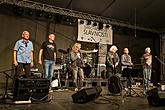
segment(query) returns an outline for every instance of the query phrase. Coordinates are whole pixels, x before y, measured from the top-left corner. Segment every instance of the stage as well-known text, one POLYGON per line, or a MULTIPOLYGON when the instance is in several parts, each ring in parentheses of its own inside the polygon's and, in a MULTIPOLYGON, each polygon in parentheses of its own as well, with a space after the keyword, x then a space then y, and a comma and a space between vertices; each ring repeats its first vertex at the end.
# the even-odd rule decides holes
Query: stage
POLYGON ((126 93, 124 92, 123 91, 121 94, 117 94, 115 95, 109 94, 108 90, 105 85, 104 87, 100 87, 102 88, 102 92, 100 93, 99 97, 94 99, 89 102, 81 104, 77 103, 74 103, 71 96, 77 92, 73 91, 71 87, 68 89, 58 89, 48 94, 50 100, 44 102, 37 101, 32 103, 26 104, 13 104, 11 100, 9 99, 1 101, 0 108, 0 110, 163 110, 165 109, 165 105, 164 107, 154 107, 150 105, 149 104, 146 97, 143 96, 141 92, 142 88, 140 87, 134 87, 134 89, 139 95, 138 97, 137 95, 132 93, 132 96, 122 95, 123 92, 124 95, 126 93))

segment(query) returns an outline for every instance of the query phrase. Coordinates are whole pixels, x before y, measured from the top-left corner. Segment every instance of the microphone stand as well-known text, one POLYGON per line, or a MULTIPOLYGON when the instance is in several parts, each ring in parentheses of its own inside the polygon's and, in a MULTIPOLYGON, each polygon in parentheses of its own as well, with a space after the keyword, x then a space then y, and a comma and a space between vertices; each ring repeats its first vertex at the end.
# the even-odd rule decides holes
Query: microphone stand
MULTIPOLYGON (((98 51, 97 54, 98 54, 98 57, 97 57, 97 68, 98 68, 97 73, 95 73, 96 76, 98 75, 98 73, 100 73, 100 65, 98 64, 98 61, 99 61, 99 51, 101 50, 99 49, 101 47, 99 46, 99 42, 97 42, 93 37, 91 37, 93 41, 95 42, 97 47, 98 47, 98 51)), ((95 59, 95 63, 94 63, 94 69, 96 64, 96 59, 95 59)), ((100 74, 99 77, 100 77, 100 74)), ((94 57, 95 58, 95 57, 94 57)))
MULTIPOLYGON (((156 56, 153 56, 162 64, 161 67, 165 65, 165 64, 161 59, 156 56)), ((163 78, 162 77, 164 77, 163 73, 164 71, 162 68, 161 70, 161 81, 163 81, 163 78)))
POLYGON ((165 64, 161 59, 156 56, 155 57, 161 64, 165 65, 165 64))
POLYGON ((8 94, 7 92, 8 88, 8 82, 9 78, 12 79, 13 79, 11 76, 6 73, 6 72, 14 70, 15 69, 11 69, 9 70, 1 71, 0 73, 3 73, 6 77, 5 91, 3 95, 3 96, 2 100, 9 99, 11 99, 8 94))

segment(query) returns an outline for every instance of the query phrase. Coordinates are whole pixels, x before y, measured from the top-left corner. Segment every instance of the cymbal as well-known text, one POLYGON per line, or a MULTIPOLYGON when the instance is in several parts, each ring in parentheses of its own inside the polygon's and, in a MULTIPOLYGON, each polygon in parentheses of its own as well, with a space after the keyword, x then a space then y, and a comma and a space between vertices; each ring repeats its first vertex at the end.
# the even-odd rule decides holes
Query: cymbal
POLYGON ((68 52, 62 49, 58 49, 59 52, 64 54, 68 54, 66 53, 68 52))

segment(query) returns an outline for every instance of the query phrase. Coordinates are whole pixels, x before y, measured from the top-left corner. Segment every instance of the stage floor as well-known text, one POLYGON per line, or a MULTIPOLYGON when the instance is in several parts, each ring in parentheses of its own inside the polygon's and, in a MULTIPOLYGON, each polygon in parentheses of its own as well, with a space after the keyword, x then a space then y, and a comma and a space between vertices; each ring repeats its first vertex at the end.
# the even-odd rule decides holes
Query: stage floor
POLYGON ((107 94, 108 93, 105 87, 99 97, 94 100, 91 101, 83 104, 73 103, 72 96, 75 92, 75 91, 68 89, 70 90, 62 90, 64 91, 57 90, 53 92, 49 93, 50 98, 51 96, 51 101, 49 102, 38 102, 27 104, 16 104, 10 103, 9 99, 7 102, 9 103, 0 103, 0 110, 165 110, 165 106, 163 107, 156 107, 150 106, 147 100, 141 93, 141 89, 139 88, 134 89, 137 93, 138 91, 139 96, 137 98, 136 94, 129 96, 124 95, 124 97, 120 94, 115 95, 107 94))

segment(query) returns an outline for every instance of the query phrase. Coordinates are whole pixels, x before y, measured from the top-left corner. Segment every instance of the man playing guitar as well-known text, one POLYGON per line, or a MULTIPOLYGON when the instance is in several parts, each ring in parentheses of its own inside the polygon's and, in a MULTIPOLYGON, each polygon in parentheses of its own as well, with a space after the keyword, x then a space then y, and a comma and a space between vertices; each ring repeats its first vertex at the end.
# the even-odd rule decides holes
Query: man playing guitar
POLYGON ((116 67, 118 66, 120 58, 119 60, 119 57, 117 53, 116 53, 118 49, 117 48, 114 44, 113 46, 111 46, 110 50, 107 54, 106 59, 106 66, 107 72, 109 76, 109 79, 108 84, 109 82, 108 88, 110 92, 116 94, 116 93, 120 93, 122 91, 122 87, 121 86, 119 77, 116 75, 115 76, 116 72, 116 67))
POLYGON ((143 82, 144 90, 144 94, 145 96, 148 89, 150 82, 151 78, 152 66, 152 58, 151 51, 150 47, 147 47, 145 50, 145 52, 142 57, 141 62, 143 66, 143 82))

